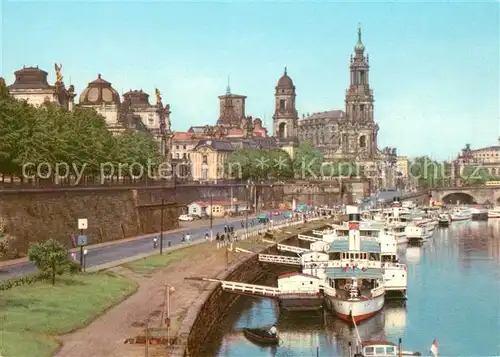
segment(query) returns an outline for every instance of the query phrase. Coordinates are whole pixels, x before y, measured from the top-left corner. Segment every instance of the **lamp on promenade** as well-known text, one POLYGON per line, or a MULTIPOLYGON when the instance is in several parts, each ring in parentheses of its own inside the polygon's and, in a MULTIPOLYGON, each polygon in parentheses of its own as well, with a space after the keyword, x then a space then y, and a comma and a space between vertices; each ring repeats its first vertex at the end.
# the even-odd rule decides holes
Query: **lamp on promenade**
POLYGON ((213 239, 213 193, 214 192, 210 191, 210 232, 211 242, 213 239))
POLYGON ((169 337, 170 332, 171 320, 170 316, 171 312, 170 305, 171 305, 170 300, 171 293, 175 292, 175 288, 169 284, 165 284, 165 290, 163 318, 162 318, 164 325, 166 328, 166 333, 167 345, 170 345, 170 335, 169 337))

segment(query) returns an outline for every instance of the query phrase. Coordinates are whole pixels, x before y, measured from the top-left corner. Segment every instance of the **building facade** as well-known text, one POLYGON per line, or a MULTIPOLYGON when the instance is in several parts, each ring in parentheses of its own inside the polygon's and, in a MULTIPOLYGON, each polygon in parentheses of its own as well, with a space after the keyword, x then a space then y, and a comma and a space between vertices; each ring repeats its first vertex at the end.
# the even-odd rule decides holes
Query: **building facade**
POLYGON ((61 70, 63 65, 54 65, 56 80, 53 85, 48 83, 48 73, 36 67, 24 67, 14 73, 15 79, 14 83, 6 87, 10 94, 18 100, 25 100, 30 104, 37 106, 47 103, 53 103, 69 110, 73 110, 77 106, 83 108, 93 109, 103 117, 110 131, 117 135, 127 129, 132 129, 147 132, 158 142, 159 149, 167 162, 171 159, 171 152, 170 105, 163 106, 160 93, 156 88, 156 104, 150 105, 149 100, 149 95, 141 90, 130 91, 124 94, 123 101, 120 95, 113 87, 111 83, 107 81, 99 74, 95 80, 89 83, 79 96, 78 104, 75 105, 75 89, 73 85, 65 87, 61 70))
POLYGON ((24 67, 18 71, 14 72, 15 80, 13 84, 6 86, 9 92, 15 99, 22 100, 26 100, 30 105, 39 106, 45 103, 53 103, 71 111, 74 107, 75 89, 72 85, 66 89, 61 72, 61 66, 55 65, 56 73, 56 81, 53 86, 48 83, 48 73, 36 67, 24 67))
POLYGON ((226 164, 229 157, 236 150, 246 148, 275 148, 279 146, 276 139, 268 136, 267 130, 262 124, 262 119, 246 115, 245 109, 247 96, 232 94, 228 84, 226 94, 219 96, 219 115, 215 125, 192 126, 185 132, 174 132, 172 142, 172 160, 176 174, 179 178, 197 181, 214 181, 231 178, 231 174, 226 169, 226 164))
POLYGON ((483 168, 487 170, 493 176, 500 177, 500 138, 498 138, 498 144, 482 148, 476 149, 472 149, 468 143, 465 147, 457 157, 456 162, 460 165, 479 165, 483 168))
POLYGON ((308 141, 323 152, 325 161, 332 162, 345 162, 361 164, 379 178, 373 184, 373 189, 384 188, 390 188, 394 186, 397 157, 396 149, 387 147, 379 151, 377 140, 379 127, 374 118, 374 96, 370 84, 369 70, 370 72, 369 57, 365 52, 365 47, 362 41, 361 29, 359 27, 357 42, 354 47, 354 53, 350 59, 350 78, 345 97, 345 109, 340 109, 304 115, 299 119, 295 105, 296 95, 296 88, 286 69, 275 89, 275 110, 273 131, 278 140, 295 136, 299 142, 308 141))
POLYGON ((362 41, 361 29, 358 27, 358 39, 350 60, 350 82, 345 97, 345 110, 334 110, 315 113, 302 117, 298 122, 298 137, 300 141, 310 141, 316 147, 322 150, 326 160, 346 162, 369 162, 381 160, 395 162, 395 150, 378 150, 377 139, 379 128, 374 119, 374 96, 370 84, 369 69, 370 71, 369 57, 365 52, 365 47, 362 41))

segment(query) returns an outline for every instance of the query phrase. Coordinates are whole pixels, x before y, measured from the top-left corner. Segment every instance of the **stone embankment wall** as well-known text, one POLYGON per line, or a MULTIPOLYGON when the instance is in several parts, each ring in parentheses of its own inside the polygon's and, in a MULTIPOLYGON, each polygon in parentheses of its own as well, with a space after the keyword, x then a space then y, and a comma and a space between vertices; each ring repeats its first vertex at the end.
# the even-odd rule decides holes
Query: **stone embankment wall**
MULTIPOLYGON (((219 283, 212 283, 203 294, 200 295, 182 323, 176 343, 169 356, 174 357, 191 357, 204 356, 204 344, 211 333, 230 306, 236 301, 238 295, 225 292, 221 288, 219 283)), ((251 283, 257 281, 263 276, 265 272, 258 261, 258 254, 255 254, 242 262, 238 262, 220 274, 214 279, 251 283)))
MULTIPOLYGON (((128 237, 160 231, 161 203, 140 200, 137 190, 70 190, 27 192, 0 192, 0 216, 5 223, 4 233, 16 237, 15 241, 8 258, 13 258, 26 255, 30 243, 53 238, 71 248, 71 235, 78 234, 77 223, 77 218, 87 218, 89 227, 85 233, 89 238, 90 244, 122 239, 128 237)), ((167 201, 164 208, 164 229, 173 229, 178 228, 178 206, 167 201)))

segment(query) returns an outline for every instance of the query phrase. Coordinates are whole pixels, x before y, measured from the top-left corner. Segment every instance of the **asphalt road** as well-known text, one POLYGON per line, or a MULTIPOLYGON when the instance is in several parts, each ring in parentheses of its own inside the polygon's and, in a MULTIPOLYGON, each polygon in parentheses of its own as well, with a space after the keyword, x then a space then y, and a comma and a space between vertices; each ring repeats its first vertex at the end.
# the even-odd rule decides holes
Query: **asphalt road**
MULTIPOLYGON (((159 233, 142 237, 132 241, 117 243, 107 246, 93 248, 89 245, 86 260, 86 267, 91 267, 150 252, 154 250, 152 237, 157 236, 159 237, 159 233)), ((180 227, 187 230, 180 232, 164 232, 163 245, 167 249, 169 240, 172 246, 180 245, 183 234, 189 233, 192 241, 204 239, 207 232, 210 233, 210 220, 204 221, 182 222, 180 227)), ((37 269, 32 262, 25 262, 3 268, 0 268, 0 281, 36 272, 37 269)), ((215 236, 217 232, 224 233, 224 227, 226 224, 233 225, 235 232, 245 232, 241 228, 241 221, 245 222, 245 217, 237 219, 228 219, 227 224, 225 219, 218 219, 213 222, 213 235, 215 236)), ((263 227, 263 224, 256 224, 252 228, 249 222, 248 229, 249 232, 263 227)), ((278 222, 285 219, 283 215, 273 216, 273 222, 278 222)), ((78 262, 80 258, 79 253, 76 253, 78 262)), ((249 219, 255 219, 255 216, 249 216, 249 219)), ((159 243, 156 249, 159 252, 159 243)))

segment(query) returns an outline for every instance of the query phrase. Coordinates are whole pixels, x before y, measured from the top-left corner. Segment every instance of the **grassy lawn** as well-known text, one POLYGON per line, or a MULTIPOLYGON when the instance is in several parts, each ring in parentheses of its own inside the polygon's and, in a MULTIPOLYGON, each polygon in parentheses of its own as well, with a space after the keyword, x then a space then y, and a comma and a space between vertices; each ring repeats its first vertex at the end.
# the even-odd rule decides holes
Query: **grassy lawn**
POLYGON ((124 263, 124 267, 141 274, 149 274, 159 269, 165 268, 167 266, 175 262, 182 260, 192 254, 201 249, 208 249, 207 244, 203 243, 192 246, 189 246, 168 252, 161 255, 158 254, 141 259, 125 264, 124 263))
POLYGON ((59 346, 57 341, 51 337, 73 331, 86 325, 106 310, 122 300, 136 290, 136 284, 129 280, 106 272, 96 274, 80 275, 60 278, 54 286, 46 282, 40 282, 33 284, 16 287, 1 293, 0 298, 0 355, 4 357, 51 357, 59 346))

